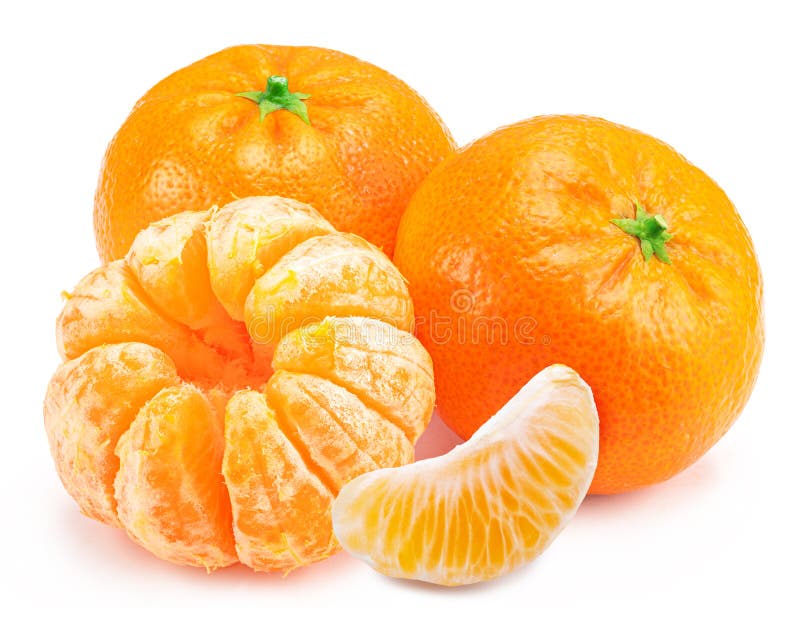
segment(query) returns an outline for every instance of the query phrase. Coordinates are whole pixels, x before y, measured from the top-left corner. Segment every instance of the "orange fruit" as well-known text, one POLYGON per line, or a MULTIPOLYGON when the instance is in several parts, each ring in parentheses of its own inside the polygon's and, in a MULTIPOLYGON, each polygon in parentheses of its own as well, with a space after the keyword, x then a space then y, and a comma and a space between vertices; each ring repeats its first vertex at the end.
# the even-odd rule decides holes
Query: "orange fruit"
POLYGON ((51 380, 44 403, 45 425, 57 471, 64 485, 86 515, 126 530, 131 538, 156 555, 171 562, 213 569, 240 561, 259 571, 287 571, 330 555, 339 548, 331 528, 330 505, 341 487, 354 477, 372 469, 412 462, 414 444, 430 421, 434 397, 431 358, 411 333, 414 312, 404 280, 385 254, 359 237, 339 233, 310 206, 279 197, 254 197, 205 212, 182 212, 158 221, 139 233, 125 259, 107 263, 85 277, 68 297, 56 326, 59 349, 64 361, 51 380))
POLYGON ((440 415, 461 437, 468 437, 539 369, 558 362, 574 367, 593 388, 601 420, 600 457, 591 493, 616 493, 663 481, 695 462, 724 434, 742 410, 755 383, 763 346, 762 280, 752 242, 733 204, 710 178, 667 145, 645 134, 594 117, 545 115, 502 128, 458 151, 434 170, 413 197, 400 225, 394 262, 408 280, 420 323, 418 334, 434 359, 440 415))
POLYGON ((555 364, 535 376, 466 442, 445 455, 392 469, 375 470, 357 477, 343 487, 333 506, 334 532, 346 550, 387 575, 448 585, 468 584, 497 577, 536 557, 546 548, 574 514, 587 492, 598 459, 598 418, 591 390, 571 368, 555 364))
POLYGON ((165 78, 140 98, 106 150, 95 198, 94 221, 98 251, 104 263, 124 256, 138 232, 154 221, 179 211, 204 209, 247 196, 281 195, 313 204, 337 229, 358 234, 391 254, 400 217, 410 197, 425 175, 455 148, 449 132, 430 106, 402 81, 379 68, 341 52, 311 47, 248 45, 228 48, 194 63, 165 78))

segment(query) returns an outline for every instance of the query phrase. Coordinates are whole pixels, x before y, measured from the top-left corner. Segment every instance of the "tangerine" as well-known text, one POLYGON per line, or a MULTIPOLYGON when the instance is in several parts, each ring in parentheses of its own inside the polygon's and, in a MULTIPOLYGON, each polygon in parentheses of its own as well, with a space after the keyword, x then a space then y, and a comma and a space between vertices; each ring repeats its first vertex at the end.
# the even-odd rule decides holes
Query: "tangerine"
POLYGON ((85 277, 68 297, 57 323, 58 346, 64 361, 50 381, 44 405, 45 425, 57 471, 64 485, 86 515, 126 530, 131 538, 156 555, 171 562, 213 569, 240 561, 259 571, 288 571, 328 556, 339 549, 331 528, 330 505, 341 487, 350 479, 372 469, 412 462, 414 444, 431 418, 434 397, 431 358, 411 333, 414 312, 404 280, 385 254, 358 236, 340 234, 309 205, 275 196, 240 199, 219 210, 175 213, 138 233, 126 258, 105 264, 85 277))
POLYGON ((590 492, 613 494, 666 480, 697 460, 727 431, 744 407, 755 383, 763 347, 762 277, 750 237, 732 202, 712 179, 663 142, 635 130, 588 116, 541 116, 500 129, 463 148, 433 170, 414 195, 401 221, 394 261, 407 279, 420 321, 418 335, 433 357, 437 382, 437 400, 442 420, 466 439, 534 374, 552 363, 563 363, 575 368, 594 390, 601 423, 599 463, 590 492))

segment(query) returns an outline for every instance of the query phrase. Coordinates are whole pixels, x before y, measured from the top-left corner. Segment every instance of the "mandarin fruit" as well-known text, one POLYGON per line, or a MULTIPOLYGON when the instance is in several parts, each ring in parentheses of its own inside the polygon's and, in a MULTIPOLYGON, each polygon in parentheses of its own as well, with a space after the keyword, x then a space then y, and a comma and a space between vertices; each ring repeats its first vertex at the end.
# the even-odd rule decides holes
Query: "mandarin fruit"
POLYGON ((352 478, 373 469, 412 462, 414 444, 430 421, 434 396, 431 358, 410 332, 414 313, 404 280, 385 254, 359 237, 339 233, 310 206, 281 197, 255 197, 238 200, 219 210, 177 213, 151 225, 136 236, 126 258, 108 263, 86 276, 68 297, 57 324, 58 347, 64 360, 50 382, 44 404, 45 425, 57 471, 65 487, 86 515, 126 530, 130 537, 154 554, 171 562, 214 569, 240 561, 255 569, 288 571, 330 555, 339 548, 331 529, 330 506, 339 489, 352 478))
POLYGON ((499 576, 536 557, 546 548, 574 514, 586 494, 597 463, 599 434, 597 412, 589 386, 570 368, 555 364, 535 376, 465 443, 442 456, 391 469, 375 470, 357 477, 343 487, 333 506, 334 532, 345 549, 387 575, 447 585, 469 584, 499 576))
POLYGON ((310 203, 340 230, 357 233, 391 254, 400 216, 414 190, 428 172, 454 149, 453 139, 441 120, 422 98, 400 80, 377 67, 340 52, 312 47, 250 45, 230 47, 177 71, 154 86, 138 102, 109 145, 104 158, 95 199, 94 220, 97 248, 104 263, 124 256, 138 232, 152 222, 179 211, 204 209, 250 195, 282 195, 310 203))
POLYGON ((670 147, 646 134, 589 116, 543 116, 503 128, 463 148, 436 168, 413 196, 399 228, 395 262, 408 280, 420 323, 417 333, 433 357, 437 383, 437 400, 442 419, 464 438, 468 437, 539 369, 558 362, 574 367, 593 388, 601 420, 600 457, 591 492, 617 493, 666 480, 697 460, 726 432, 743 408, 755 383, 763 346, 762 279, 751 239, 735 208, 717 184, 670 147))

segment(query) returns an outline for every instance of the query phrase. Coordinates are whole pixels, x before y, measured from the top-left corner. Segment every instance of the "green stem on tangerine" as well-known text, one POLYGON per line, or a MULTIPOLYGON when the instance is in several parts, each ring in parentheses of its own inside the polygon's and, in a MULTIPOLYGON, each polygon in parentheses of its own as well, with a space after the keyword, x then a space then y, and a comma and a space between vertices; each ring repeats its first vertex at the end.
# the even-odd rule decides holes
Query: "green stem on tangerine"
POLYGON ((268 77, 265 91, 238 92, 237 96, 246 98, 256 103, 259 108, 261 122, 270 113, 280 109, 284 109, 296 115, 306 123, 310 125, 307 109, 304 99, 309 99, 311 95, 298 92, 293 93, 289 91, 286 77, 278 75, 268 77))
POLYGON ((610 221, 626 233, 639 239, 643 255, 646 262, 655 254, 658 259, 664 263, 672 264, 666 249, 666 242, 672 238, 671 234, 667 232, 667 223, 661 214, 651 215, 636 201, 636 219, 621 218, 610 221))

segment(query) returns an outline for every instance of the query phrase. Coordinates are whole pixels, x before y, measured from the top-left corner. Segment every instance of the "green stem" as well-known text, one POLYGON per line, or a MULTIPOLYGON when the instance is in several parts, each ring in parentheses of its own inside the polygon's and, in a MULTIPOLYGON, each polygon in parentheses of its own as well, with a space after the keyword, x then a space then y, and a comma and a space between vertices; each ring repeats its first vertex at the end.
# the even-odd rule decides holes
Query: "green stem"
POLYGON ((636 201, 636 219, 621 218, 610 221, 628 234, 638 238, 645 261, 649 261, 653 254, 663 263, 672 264, 666 249, 666 244, 673 236, 667 232, 668 225, 661 214, 651 215, 636 201))
POLYGON ((284 109, 296 115, 306 123, 310 125, 307 109, 304 99, 309 99, 311 95, 298 92, 291 93, 288 88, 288 81, 285 76, 273 75, 268 78, 265 91, 255 91, 238 93, 236 96, 244 97, 256 103, 259 108, 261 122, 270 113, 280 109, 284 109))

